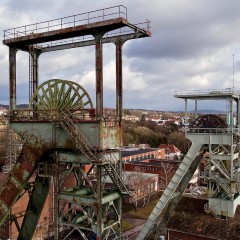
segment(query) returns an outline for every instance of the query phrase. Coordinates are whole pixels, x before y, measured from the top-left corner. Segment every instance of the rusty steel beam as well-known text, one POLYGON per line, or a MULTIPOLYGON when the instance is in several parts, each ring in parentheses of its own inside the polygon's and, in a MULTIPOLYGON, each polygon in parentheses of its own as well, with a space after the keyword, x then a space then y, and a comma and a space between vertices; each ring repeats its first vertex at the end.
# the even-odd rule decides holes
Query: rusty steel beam
POLYGON ((51 183, 51 178, 49 177, 43 177, 37 176, 35 180, 32 192, 30 197, 25 215, 19 232, 19 235, 17 239, 20 240, 32 239, 34 233, 41 213, 48 195, 51 183))
MULTIPOLYGON (((55 45, 51 43, 48 46, 46 43, 46 46, 35 46, 31 45, 35 51, 36 50, 43 52, 41 53, 56 51, 69 49, 74 48, 90 46, 95 45, 95 41, 94 39, 90 40, 75 41, 72 38, 73 42, 61 44, 57 45, 58 44, 55 45)), ((124 41, 141 38, 146 37, 150 37, 151 35, 151 33, 147 32, 145 33, 132 33, 119 35, 110 37, 110 36, 102 38, 102 42, 103 44, 110 43, 115 43, 119 38, 123 41, 124 41)), ((19 46, 19 50, 26 51, 28 52, 28 46, 19 46)))
POLYGON ((9 212, 16 201, 17 201, 29 180, 32 175, 36 169, 39 156, 47 149, 42 148, 42 149, 38 148, 36 149, 32 146, 28 145, 24 145, 18 161, 14 166, 10 173, 7 177, 0 191, 0 227, 8 216, 9 212))
POLYGON ((82 36, 87 35, 91 35, 93 32, 93 28, 95 32, 105 32, 120 28, 128 25, 128 23, 127 19, 123 18, 115 18, 117 19, 112 19, 98 22, 81 25, 78 26, 61 29, 49 31, 47 32, 31 34, 22 36, 23 37, 17 37, 4 40, 3 39, 3 44, 4 44, 10 47, 13 46, 21 46, 28 45, 37 44, 45 42, 54 41, 70 38, 82 36))

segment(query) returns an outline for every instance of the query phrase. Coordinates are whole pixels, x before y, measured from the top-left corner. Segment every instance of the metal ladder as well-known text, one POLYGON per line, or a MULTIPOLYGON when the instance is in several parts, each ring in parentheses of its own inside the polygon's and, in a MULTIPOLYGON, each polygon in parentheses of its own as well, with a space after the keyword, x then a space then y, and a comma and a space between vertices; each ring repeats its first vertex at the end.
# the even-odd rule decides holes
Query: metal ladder
POLYGON ((152 212, 141 231, 137 237, 136 240, 140 240, 147 239, 147 236, 151 230, 155 227, 159 219, 166 210, 168 206, 168 204, 171 200, 173 197, 177 197, 173 194, 177 191, 177 189, 185 175, 186 175, 193 161, 197 155, 202 145, 203 144, 195 144, 193 143, 187 154, 184 158, 182 162, 174 175, 172 179, 166 188, 158 202, 152 212))
POLYGON ((101 163, 103 167, 113 182, 117 187, 122 194, 125 194, 130 195, 130 193, 128 189, 124 183, 121 176, 118 173, 115 167, 114 166, 114 162, 118 161, 117 160, 113 153, 113 151, 104 149, 105 150, 98 150, 97 152, 97 147, 95 143, 89 139, 86 135, 79 130, 77 120, 73 114, 69 111, 60 111, 59 117, 59 121, 61 126, 69 135, 73 139, 76 146, 88 159, 92 164, 101 163))

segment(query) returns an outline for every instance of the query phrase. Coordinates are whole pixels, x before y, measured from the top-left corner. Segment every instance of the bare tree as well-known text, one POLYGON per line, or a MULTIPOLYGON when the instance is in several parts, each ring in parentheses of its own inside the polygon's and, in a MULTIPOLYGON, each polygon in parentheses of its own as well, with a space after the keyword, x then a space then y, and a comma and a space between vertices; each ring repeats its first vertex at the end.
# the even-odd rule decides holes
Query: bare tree
POLYGON ((140 167, 135 167, 134 171, 128 176, 128 184, 127 182, 129 189, 131 189, 134 193, 133 197, 132 195, 134 205, 136 210, 140 203, 142 204, 142 207, 145 207, 149 202, 151 196, 154 191, 156 190, 151 188, 152 185, 155 186, 155 181, 152 179, 146 178, 144 175, 144 173, 142 173, 140 167))
POLYGON ((172 178, 175 172, 175 170, 173 166, 174 165, 168 162, 162 161, 160 162, 161 172, 159 175, 159 188, 161 189, 165 189, 172 178))

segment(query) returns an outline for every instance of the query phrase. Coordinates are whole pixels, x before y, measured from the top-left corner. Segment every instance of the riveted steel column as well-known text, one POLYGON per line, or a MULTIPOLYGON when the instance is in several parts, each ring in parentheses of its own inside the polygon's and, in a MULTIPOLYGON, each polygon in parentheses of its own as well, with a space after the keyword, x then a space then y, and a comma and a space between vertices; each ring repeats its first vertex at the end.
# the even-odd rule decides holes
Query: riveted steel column
POLYGON ((229 101, 229 119, 228 123, 231 130, 232 132, 233 130, 233 101, 231 98, 229 101))
POLYGON ((30 53, 31 60, 30 58, 31 63, 29 67, 29 78, 30 76, 29 82, 30 86, 29 87, 29 99, 30 99, 32 95, 36 90, 38 86, 39 76, 38 72, 39 68, 39 62, 38 60, 41 53, 41 52, 33 50, 30 50, 29 55, 30 53))
POLYGON ((9 77, 10 95, 10 99, 9 110, 15 110, 16 108, 16 57, 17 49, 12 47, 10 47, 9 50, 9 77))
POLYGON ((198 116, 198 112, 197 114, 198 108, 197 100, 195 100, 195 118, 199 117, 198 116))
POLYGON ((97 200, 98 204, 97 209, 97 238, 95 239, 100 240, 104 239, 103 238, 103 220, 102 216, 103 212, 102 205, 103 189, 102 182, 102 171, 101 166, 97 166, 97 200))
POLYGON ((103 116, 103 62, 102 57, 103 53, 102 42, 103 33, 99 33, 94 35, 95 39, 95 48, 96 66, 96 117, 99 121, 103 116))
POLYGON ((122 39, 118 39, 115 44, 116 46, 116 112, 118 119, 121 125, 122 117, 122 80, 122 50, 123 42, 120 40, 122 39))
MULTIPOLYGON (((118 212, 119 228, 119 236, 122 236, 122 198, 123 200, 122 194, 117 200, 117 208, 118 212)), ((118 173, 121 178, 122 180, 123 178, 122 174, 123 170, 122 155, 122 154, 119 150, 119 171, 118 173)), ((121 237, 120 239, 122 239, 121 237)))
POLYGON ((237 121, 236 123, 239 127, 240 121, 240 109, 239 98, 237 101, 237 121))

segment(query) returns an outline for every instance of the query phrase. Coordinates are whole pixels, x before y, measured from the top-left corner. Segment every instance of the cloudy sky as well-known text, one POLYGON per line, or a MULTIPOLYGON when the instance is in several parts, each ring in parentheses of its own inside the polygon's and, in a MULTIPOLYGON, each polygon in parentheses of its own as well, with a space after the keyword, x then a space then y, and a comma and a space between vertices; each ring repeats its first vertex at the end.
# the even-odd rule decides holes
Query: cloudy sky
MULTIPOLYGON (((14 27, 62 17, 121 4, 127 7, 129 23, 137 23, 150 19, 152 37, 129 41, 123 45, 123 56, 124 108, 139 108, 170 111, 181 110, 185 107, 183 101, 173 97, 174 91, 189 90, 200 90, 233 88, 240 89, 240 28, 240 1, 236 0, 135 0, 128 1, 120 0, 70 0, 1 0, 0 7, 0 25, 1 39, 3 39, 3 30, 14 27), (234 82, 233 79, 233 53, 234 57, 234 82)), ((94 99, 95 75, 94 47, 87 47, 42 54, 39 59, 40 68, 39 73, 40 83, 52 78, 73 80, 84 86, 94 99)), ((109 107, 115 106, 115 49, 113 44, 105 44, 104 49, 104 106, 109 107)), ((28 103, 28 54, 20 51, 17 54, 17 103, 28 103)), ((8 79, 8 47, 1 43, 0 48, 0 104, 8 104, 8 94, 9 90, 8 79)), ((223 102, 220 107, 226 108, 223 102)))

